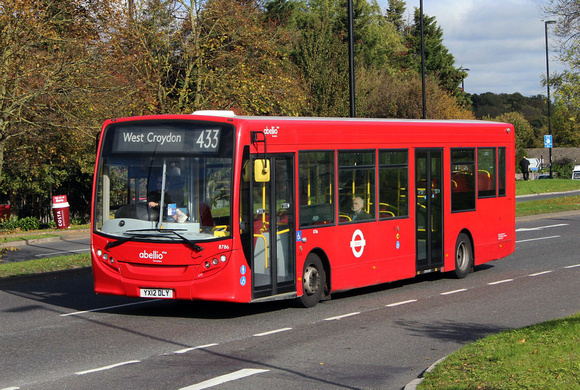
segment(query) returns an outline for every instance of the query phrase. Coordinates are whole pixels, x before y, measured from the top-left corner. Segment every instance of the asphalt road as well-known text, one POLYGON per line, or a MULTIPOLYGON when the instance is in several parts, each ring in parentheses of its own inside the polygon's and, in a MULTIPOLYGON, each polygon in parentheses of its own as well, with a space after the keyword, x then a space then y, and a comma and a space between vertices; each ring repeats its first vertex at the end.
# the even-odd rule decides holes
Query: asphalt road
POLYGON ((90 239, 88 230, 68 233, 59 238, 32 239, 27 242, 7 243, 5 246, 14 248, 5 252, 2 256, 2 262, 13 262, 31 260, 52 257, 61 256, 84 253, 90 252, 90 239))
POLYGON ((288 302, 247 305, 170 301, 146 301, 93 295, 90 274, 0 286, 0 389, 203 389, 399 389, 415 378, 429 365, 469 342, 504 329, 516 328, 580 312, 580 215, 559 215, 541 219, 526 218, 518 222, 517 249, 510 257, 479 267, 465 279, 457 280, 444 275, 433 274, 410 280, 333 295, 333 299, 310 309, 297 309, 288 302))

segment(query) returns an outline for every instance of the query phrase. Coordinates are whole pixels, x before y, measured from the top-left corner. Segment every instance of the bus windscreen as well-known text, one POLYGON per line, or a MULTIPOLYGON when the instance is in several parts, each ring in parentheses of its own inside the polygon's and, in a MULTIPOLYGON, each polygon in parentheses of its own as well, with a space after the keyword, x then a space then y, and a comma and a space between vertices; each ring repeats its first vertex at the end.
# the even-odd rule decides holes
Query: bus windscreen
POLYGON ((164 121, 114 124, 105 129, 100 157, 95 198, 95 230, 105 234, 126 238, 157 238, 170 241, 191 240, 196 241, 228 236, 231 231, 231 201, 233 146, 233 127, 221 124, 164 121))

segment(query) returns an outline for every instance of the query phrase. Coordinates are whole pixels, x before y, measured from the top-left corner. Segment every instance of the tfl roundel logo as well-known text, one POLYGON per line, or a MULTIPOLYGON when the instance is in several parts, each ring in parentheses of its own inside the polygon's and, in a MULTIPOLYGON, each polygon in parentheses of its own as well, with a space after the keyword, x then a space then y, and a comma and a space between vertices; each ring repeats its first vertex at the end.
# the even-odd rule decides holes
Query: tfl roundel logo
POLYGON ((364 238, 364 236, 361 230, 358 229, 353 233, 352 238, 350 244, 353 254, 356 258, 360 258, 362 256, 366 242, 364 238))

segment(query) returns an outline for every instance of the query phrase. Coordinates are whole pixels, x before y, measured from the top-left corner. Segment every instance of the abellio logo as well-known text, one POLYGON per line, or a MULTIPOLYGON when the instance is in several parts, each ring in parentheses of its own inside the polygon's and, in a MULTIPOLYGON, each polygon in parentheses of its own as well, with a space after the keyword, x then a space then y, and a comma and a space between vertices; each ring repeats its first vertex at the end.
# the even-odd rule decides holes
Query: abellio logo
POLYGON ((139 254, 139 258, 144 259, 149 259, 155 261, 159 261, 163 259, 165 252, 159 253, 161 252, 156 251, 148 252, 145 250, 139 254))

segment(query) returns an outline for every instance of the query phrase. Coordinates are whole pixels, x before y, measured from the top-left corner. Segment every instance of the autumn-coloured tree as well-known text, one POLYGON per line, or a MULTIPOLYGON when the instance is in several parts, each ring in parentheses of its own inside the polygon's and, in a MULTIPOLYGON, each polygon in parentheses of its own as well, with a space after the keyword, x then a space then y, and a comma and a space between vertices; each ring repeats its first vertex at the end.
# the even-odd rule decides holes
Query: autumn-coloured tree
MULTIPOLYGON (((357 93, 366 97, 361 101, 357 109, 362 115, 367 117, 417 119, 421 118, 422 104, 421 80, 418 74, 414 72, 409 72, 392 74, 383 70, 370 71, 362 70, 357 73, 357 93)), ((434 119, 475 119, 472 111, 461 106, 454 97, 440 87, 435 79, 426 78, 427 117, 434 119)))
POLYGON ((299 115, 306 101, 299 73, 286 52, 280 49, 286 37, 283 33, 277 31, 276 26, 268 23, 258 1, 241 2, 234 0, 209 0, 198 16, 198 26, 200 30, 201 42, 200 47, 204 56, 201 69, 197 69, 198 75, 190 84, 194 97, 195 109, 233 109, 240 113, 259 115, 299 115))
POLYGON ((105 2, 94 4, 79 0, 5 0, 0 5, 0 180, 2 191, 19 192, 21 197, 28 192, 44 192, 61 184, 67 175, 61 171, 74 171, 83 160, 75 160, 75 148, 84 149, 94 142, 94 134, 87 129, 86 116, 87 105, 85 98, 99 77, 90 44, 99 40, 102 33, 102 23, 108 12, 105 2), (10 179, 10 189, 4 181, 6 151, 10 156, 10 171, 18 173, 10 179), (70 148, 56 142, 56 137, 70 141, 70 148))

